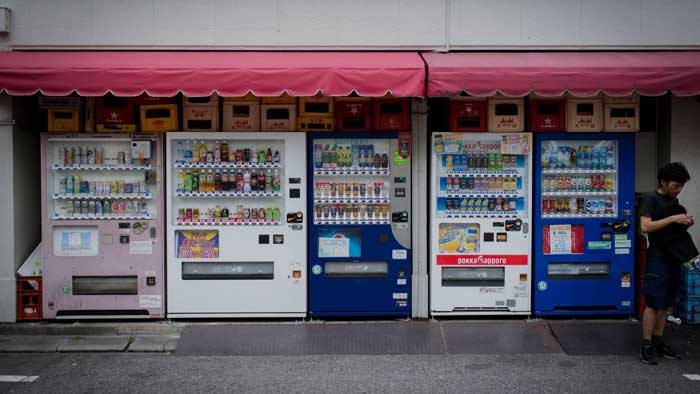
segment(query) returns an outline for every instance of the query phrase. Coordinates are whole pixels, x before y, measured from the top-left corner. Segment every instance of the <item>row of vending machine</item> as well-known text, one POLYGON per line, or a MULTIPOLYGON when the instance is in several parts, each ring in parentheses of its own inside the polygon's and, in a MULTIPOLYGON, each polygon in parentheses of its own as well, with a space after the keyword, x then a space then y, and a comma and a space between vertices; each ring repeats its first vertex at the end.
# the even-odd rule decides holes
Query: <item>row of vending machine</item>
MULTIPOLYGON (((411 137, 405 132, 281 133, 174 132, 165 134, 42 134, 43 318, 163 318, 238 317, 411 316, 412 291, 411 212, 411 137)), ((430 311, 433 316, 509 314, 633 314, 634 171, 634 134, 619 133, 470 133, 436 132, 431 134, 429 242, 430 311)))

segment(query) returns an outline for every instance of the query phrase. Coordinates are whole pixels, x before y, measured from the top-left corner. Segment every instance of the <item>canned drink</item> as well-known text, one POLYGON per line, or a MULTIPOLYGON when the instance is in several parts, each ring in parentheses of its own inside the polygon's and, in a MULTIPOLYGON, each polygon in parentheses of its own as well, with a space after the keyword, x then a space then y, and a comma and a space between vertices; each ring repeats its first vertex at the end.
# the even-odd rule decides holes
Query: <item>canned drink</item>
POLYGON ((95 181, 90 181, 89 184, 89 191, 88 189, 89 194, 94 195, 96 195, 97 194, 96 183, 95 181))
POLYGON ((243 213, 244 220, 250 220, 251 216, 250 208, 244 208, 243 213))
POLYGON ((95 150, 95 164, 99 165, 103 165, 104 163, 104 149, 101 147, 97 147, 95 150))
POLYGON ((75 213, 74 201, 68 201, 66 205, 66 216, 72 217, 75 213))
POLYGON ((86 147, 86 164, 90 165, 94 165, 95 163, 94 148, 92 147, 86 147))
POLYGON ((125 204, 125 213, 128 215, 133 215, 134 213, 134 209, 133 202, 131 201, 127 201, 125 204))
POLYGON ((129 165, 130 165, 134 162, 132 162, 132 157, 131 152, 128 148, 127 150, 123 152, 124 160, 124 164, 129 165))
POLYGON ((577 212, 575 213, 580 213, 578 214, 584 213, 584 206, 585 202, 584 198, 578 198, 576 199, 577 205, 577 212))
POLYGON ((113 194, 117 194, 118 192, 118 185, 117 181, 111 181, 110 186, 110 193, 113 194))
POLYGON ((517 203, 516 199, 510 199, 509 202, 509 209, 510 211, 514 211, 517 210, 517 203))
POLYGON ((88 194, 89 184, 89 182, 85 181, 81 181, 80 184, 80 194, 88 194))
POLYGON ((550 200, 548 199, 543 199, 542 202, 542 211, 543 213, 547 213, 550 212, 550 200))
POLYGON ((606 214, 610 214, 613 213, 613 206, 614 204, 613 199, 612 197, 608 197, 605 202, 605 212, 606 214))
POLYGON ((62 162, 59 161, 59 165, 66 166, 72 165, 73 161, 73 157, 72 150, 71 148, 63 148, 64 152, 64 161, 62 162))
POLYGON ((366 184, 362 182, 362 183, 359 184, 359 191, 360 197, 366 197, 367 189, 366 184))
POLYGON ((187 208, 186 211, 185 218, 188 220, 192 220, 193 218, 193 209, 191 208, 187 208))
POLYGON ((492 211, 490 212, 496 211, 496 203, 497 201, 493 199, 488 199, 488 211, 492 211))
POLYGON ((133 184, 130 182, 126 182, 124 186, 124 192, 127 194, 133 194, 134 189, 133 188, 133 184))
POLYGON ((86 148, 81 146, 82 147, 78 147, 78 164, 83 165, 87 164, 87 159, 86 148))
POLYGON ((148 207, 146 202, 144 201, 145 202, 140 202, 140 209, 139 211, 141 216, 148 216, 148 207))
MULTIPOLYGON (((258 219, 262 221, 265 221, 266 219, 266 210, 262 207, 258 209, 258 219)), ((227 214, 226 216, 228 216, 227 214)))
POLYGON ((578 206, 577 204, 577 200, 573 198, 571 198, 569 202, 569 206, 568 209, 569 213, 573 214, 577 213, 578 206))
POLYGON ((94 214, 96 210, 95 203, 95 201, 92 201, 92 200, 88 202, 88 214, 94 214))
POLYGON ((185 216, 185 209, 183 208, 179 208, 178 211, 178 219, 183 219, 185 216))
MULTIPOLYGON (((80 204, 80 214, 83 215, 87 215, 88 211, 89 208, 88 203, 86 200, 82 200, 80 201, 75 203, 80 204)), ((77 212, 77 209, 76 210, 77 212)))

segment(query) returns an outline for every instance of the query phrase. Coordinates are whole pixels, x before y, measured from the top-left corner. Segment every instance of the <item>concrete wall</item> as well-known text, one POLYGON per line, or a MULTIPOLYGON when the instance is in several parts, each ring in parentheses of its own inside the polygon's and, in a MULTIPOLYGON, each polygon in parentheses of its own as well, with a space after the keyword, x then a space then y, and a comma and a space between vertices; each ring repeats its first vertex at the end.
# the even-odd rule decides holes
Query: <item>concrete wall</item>
POLYGON ((489 48, 609 48, 700 47, 700 24, 696 23, 700 10, 700 2, 693 0, 436 0, 235 0, 190 1, 184 0, 0 0, 0 6, 10 7, 12 14, 11 33, 0 38, 0 46, 19 48, 172 48, 269 49, 309 48, 366 49, 422 49, 431 50, 489 48))
POLYGON ((16 300, 14 246, 14 237, 11 236, 14 226, 13 159, 12 140, 13 127, 11 123, 12 115, 12 99, 5 95, 0 95, 0 322, 14 322, 16 314, 16 300))
MULTIPOLYGON (((690 97, 684 98, 674 97, 672 103, 671 130, 671 151, 670 160, 675 161, 682 161, 687 167, 692 178, 686 185, 679 197, 681 204, 685 206, 691 215, 695 215, 696 221, 700 222, 700 162, 698 158, 700 153, 700 97, 690 97)), ((700 245, 700 223, 699 223, 689 229, 696 245, 700 245)))

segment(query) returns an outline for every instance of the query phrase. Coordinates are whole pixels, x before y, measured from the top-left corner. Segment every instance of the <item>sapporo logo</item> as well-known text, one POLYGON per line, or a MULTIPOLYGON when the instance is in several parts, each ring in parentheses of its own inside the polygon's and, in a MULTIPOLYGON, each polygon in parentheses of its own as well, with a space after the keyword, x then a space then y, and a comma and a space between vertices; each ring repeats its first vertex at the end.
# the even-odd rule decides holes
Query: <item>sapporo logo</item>
POLYGON ((461 265, 507 265, 507 257, 485 257, 480 255, 473 257, 459 257, 456 262, 461 265))

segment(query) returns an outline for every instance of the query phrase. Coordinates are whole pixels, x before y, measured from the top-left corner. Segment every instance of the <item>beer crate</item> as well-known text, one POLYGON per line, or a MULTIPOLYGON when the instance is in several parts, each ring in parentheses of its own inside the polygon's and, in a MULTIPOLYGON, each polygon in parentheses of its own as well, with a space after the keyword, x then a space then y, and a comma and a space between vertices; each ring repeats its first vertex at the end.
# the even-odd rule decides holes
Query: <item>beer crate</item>
POLYGON ((136 105, 140 106, 145 105, 160 105, 177 104, 175 97, 156 97, 150 96, 145 93, 135 98, 136 105))
POLYGON ((529 131, 539 132, 560 131, 564 131, 566 124, 566 103, 565 98, 550 98, 544 97, 531 93, 529 97, 529 131))
POLYGON ((140 106, 140 110, 141 132, 159 132, 176 131, 178 128, 178 118, 177 105, 173 104, 167 104, 163 105, 144 105, 140 106))
POLYGON ((83 124, 83 131, 87 133, 91 133, 95 132, 96 114, 96 97, 85 97, 84 100, 84 109, 82 114, 83 118, 82 122, 83 124))
POLYGON ((567 123, 566 132, 600 132, 603 128, 603 103, 601 94, 590 98, 581 98, 568 96, 567 103, 567 123))
POLYGON ((690 270, 683 264, 681 274, 680 293, 688 297, 700 297, 700 270, 690 270))
POLYGON ((109 94, 96 99, 96 126, 97 132, 136 132, 136 104, 134 98, 118 97, 109 94))
POLYGON ((29 276, 27 277, 17 277, 16 281, 17 309, 17 320, 38 320, 43 318, 42 303, 42 276, 29 276))
POLYGON ((335 100, 335 128, 339 131, 366 131, 370 130, 372 126, 371 122, 372 106, 370 98, 358 97, 337 97, 335 100))
POLYGON ((639 131, 639 109, 640 105, 639 94, 635 94, 624 97, 605 97, 603 101, 604 107, 604 131, 613 132, 626 132, 624 131, 634 132, 639 131))
POLYGON ((410 131, 410 99, 406 98, 399 98, 388 96, 373 99, 372 103, 373 109, 372 117, 373 123, 373 130, 378 131, 410 131))
POLYGON ((328 97, 321 95, 317 95, 310 97, 299 97, 298 114, 299 118, 312 118, 316 119, 321 118, 334 118, 334 100, 332 97, 328 97))
POLYGON ((678 309, 677 313, 685 323, 700 323, 700 297, 689 297, 681 295, 677 308, 678 309))
POLYGON ((260 131, 260 99, 249 93, 248 95, 240 97, 227 97, 223 99, 223 131, 260 131))
POLYGON ((458 97, 450 99, 449 105, 449 132, 485 132, 487 129, 487 102, 485 98, 467 97, 458 97))
POLYGON ((218 131, 219 113, 219 99, 218 95, 214 94, 212 96, 204 97, 189 97, 183 96, 183 124, 185 131, 218 131))
POLYGON ((80 132, 80 109, 71 109, 67 108, 63 109, 52 108, 48 110, 48 126, 47 130, 50 132, 80 132))
POLYGON ((298 127, 298 131, 334 131, 334 118, 314 117, 303 117, 299 116, 297 121, 298 127))
POLYGON ((488 98, 488 131, 493 132, 522 132, 524 129, 524 98, 511 98, 500 95, 488 98))
POLYGON ((261 106, 261 130, 268 132, 279 132, 296 131, 297 124, 296 105, 294 104, 263 104, 261 106))
POLYGON ((291 96, 285 92, 281 96, 275 97, 263 97, 261 100, 261 104, 265 105, 268 104, 275 104, 292 105, 296 105, 296 98, 291 96))

